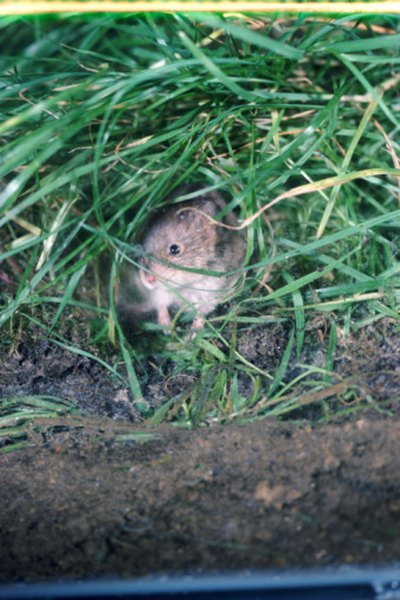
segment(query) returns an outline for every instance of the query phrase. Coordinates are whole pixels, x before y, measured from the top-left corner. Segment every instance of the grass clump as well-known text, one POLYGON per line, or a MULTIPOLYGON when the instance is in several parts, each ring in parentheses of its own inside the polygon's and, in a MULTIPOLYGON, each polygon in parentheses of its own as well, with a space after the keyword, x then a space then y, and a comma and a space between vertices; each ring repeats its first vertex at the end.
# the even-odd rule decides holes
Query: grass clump
POLYGON ((0 407, 0 454, 4 454, 16 450, 21 449, 33 444, 32 433, 34 426, 32 428, 32 422, 44 418, 49 419, 54 418, 58 419, 66 415, 79 414, 76 406, 72 403, 56 397, 48 396, 27 396, 19 395, 14 397, 3 398, 0 407))
MULTIPOLYGON (((65 311, 89 310, 96 329, 97 359, 109 364, 107 339, 112 336, 121 353, 110 366, 113 375, 124 380, 141 412, 159 421, 169 416, 190 423, 263 415, 284 415, 300 407, 305 380, 317 405, 330 395, 323 390, 341 384, 333 369, 338 335, 347 335, 384 317, 399 319, 399 252, 400 194, 398 69, 399 17, 364 16, 335 18, 301 15, 294 19, 256 16, 163 15, 149 14, 127 17, 103 16, 89 19, 66 15, 57 19, 10 19, 1 21, 0 88, 1 107, 0 214, 1 305, 0 326, 13 337, 16 324, 27 328, 36 305, 52 306, 52 320, 41 325, 48 336, 63 345, 62 322, 65 311), (142 342, 128 346, 112 303, 116 265, 151 210, 157 208, 178 184, 198 181, 229 194, 247 232, 247 278, 237 300, 209 320, 209 328, 188 344, 178 329, 175 338, 157 352, 156 369, 159 377, 193 376, 192 384, 152 410, 146 400, 146 360, 155 362, 142 342), (258 336, 261 327, 270 340, 278 327, 283 333, 274 356, 264 362, 267 351, 254 355, 242 340, 245 332, 258 336), (311 332, 319 331, 327 352, 323 365, 310 364, 300 372, 293 362, 304 362, 304 349, 311 332), (106 277, 92 268, 106 253, 114 263, 106 277), (323 333, 313 323, 325 321, 323 333)), ((77 353, 87 353, 84 341, 67 346, 77 353)), ((343 392, 354 389, 352 381, 343 392)))

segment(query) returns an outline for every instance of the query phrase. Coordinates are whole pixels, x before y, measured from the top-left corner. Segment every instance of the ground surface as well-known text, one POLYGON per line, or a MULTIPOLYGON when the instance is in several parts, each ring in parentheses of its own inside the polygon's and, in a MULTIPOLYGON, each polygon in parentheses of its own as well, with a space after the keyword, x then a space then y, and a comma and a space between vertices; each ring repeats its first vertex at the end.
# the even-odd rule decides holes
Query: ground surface
MULTIPOLYGON (((400 557, 400 484, 398 460, 400 453, 400 417, 398 406, 400 383, 400 331, 396 322, 382 320, 338 343, 334 367, 340 381, 352 380, 352 390, 358 389, 362 408, 354 414, 344 413, 333 422, 312 424, 297 412, 297 422, 262 419, 251 423, 204 427, 191 431, 167 425, 152 428, 136 420, 134 411, 127 410, 126 390, 95 362, 75 355, 39 336, 28 344, 25 340, 3 352, 0 397, 44 393, 73 399, 87 410, 88 417, 72 414, 50 419, 38 419, 26 429, 27 448, 0 455, 2 500, 0 515, 0 581, 88 577, 95 575, 128 577, 152 573, 346 564, 391 563, 400 557)), ((241 338, 241 352, 265 368, 279 359, 279 335, 288 336, 284 329, 275 331, 277 344, 267 343, 259 327, 249 338, 241 338)), ((315 364, 322 364, 327 342, 321 339, 320 349, 313 354, 315 364)), ((147 394, 163 386, 155 380, 147 388, 147 394)), ((327 403, 339 400, 333 396, 342 389, 332 388, 332 398, 325 398, 327 403)))

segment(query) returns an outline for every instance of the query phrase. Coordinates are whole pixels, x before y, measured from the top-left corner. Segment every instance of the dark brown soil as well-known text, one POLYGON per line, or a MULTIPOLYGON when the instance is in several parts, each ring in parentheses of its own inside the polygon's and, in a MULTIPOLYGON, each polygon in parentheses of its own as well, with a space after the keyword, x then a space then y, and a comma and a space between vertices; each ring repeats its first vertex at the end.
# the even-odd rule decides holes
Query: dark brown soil
MULTIPOLYGON (((252 423, 205 427, 189 431, 169 425, 153 428, 140 423, 125 388, 94 361, 73 354, 40 336, 28 343, 21 341, 2 355, 0 398, 26 394, 50 394, 73 400, 86 409, 87 417, 76 415, 36 420, 26 429, 27 448, 0 455, 2 504, 0 515, 0 581, 10 581, 107 576, 129 577, 158 572, 202 571, 349 564, 379 564, 395 562, 400 555, 400 416, 397 409, 400 395, 400 332, 397 323, 385 320, 339 341, 334 367, 338 377, 324 402, 340 401, 343 391, 357 391, 363 409, 326 424, 304 421, 314 413, 297 413, 297 422, 260 419, 252 423), (339 387, 342 382, 351 381, 351 387, 339 387)), ((240 340, 241 352, 263 368, 280 362, 279 344, 284 351, 288 331, 276 329, 276 344, 268 343, 259 328, 240 340)), ((314 329, 314 351, 293 362, 289 376, 297 375, 301 361, 324 366, 326 343, 322 326, 314 329)), ((145 389, 162 389, 162 382, 153 380, 145 389)), ((351 409, 353 396, 344 403, 351 409)), ((320 419, 322 408, 313 415, 320 419)))

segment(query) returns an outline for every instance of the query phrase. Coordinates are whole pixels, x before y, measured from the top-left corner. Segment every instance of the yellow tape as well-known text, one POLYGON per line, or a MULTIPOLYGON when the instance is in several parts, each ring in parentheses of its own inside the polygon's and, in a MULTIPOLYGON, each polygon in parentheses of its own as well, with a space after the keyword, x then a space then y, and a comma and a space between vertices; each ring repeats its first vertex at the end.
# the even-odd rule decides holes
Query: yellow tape
POLYGON ((62 0, 25 1, 19 0, 14 1, 0 0, 0 15, 21 15, 55 13, 124 13, 153 11, 158 12, 229 12, 233 11, 269 13, 273 12, 286 13, 302 13, 306 12, 323 13, 351 13, 400 14, 400 1, 362 2, 270 2, 266 0, 223 0, 219 1, 199 0, 115 0, 84 0, 80 2, 76 1, 62 0))

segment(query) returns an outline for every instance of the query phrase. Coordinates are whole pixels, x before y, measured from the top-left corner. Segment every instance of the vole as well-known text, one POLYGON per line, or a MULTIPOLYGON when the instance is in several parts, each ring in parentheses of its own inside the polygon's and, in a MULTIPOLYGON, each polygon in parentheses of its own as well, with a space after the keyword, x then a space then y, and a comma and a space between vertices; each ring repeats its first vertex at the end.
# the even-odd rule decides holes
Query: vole
MULTIPOLYGON (((171 327, 170 309, 181 309, 185 312, 189 311, 194 312, 193 329, 201 328, 204 324, 204 318, 220 303, 227 299, 234 291, 240 277, 240 269, 244 261, 246 245, 242 232, 224 228, 208 218, 214 219, 228 205, 219 192, 213 191, 198 195, 193 199, 169 205, 150 218, 140 242, 143 252, 137 267, 129 265, 122 270, 117 298, 117 305, 129 318, 141 320, 146 319, 147 314, 156 313, 157 322, 167 330, 171 327), (194 269, 203 272, 194 272, 186 269, 194 269)), ((237 226, 237 219, 232 211, 217 221, 230 226, 237 226)), ((206 186, 186 186, 179 189, 179 196, 194 192, 206 186)))

